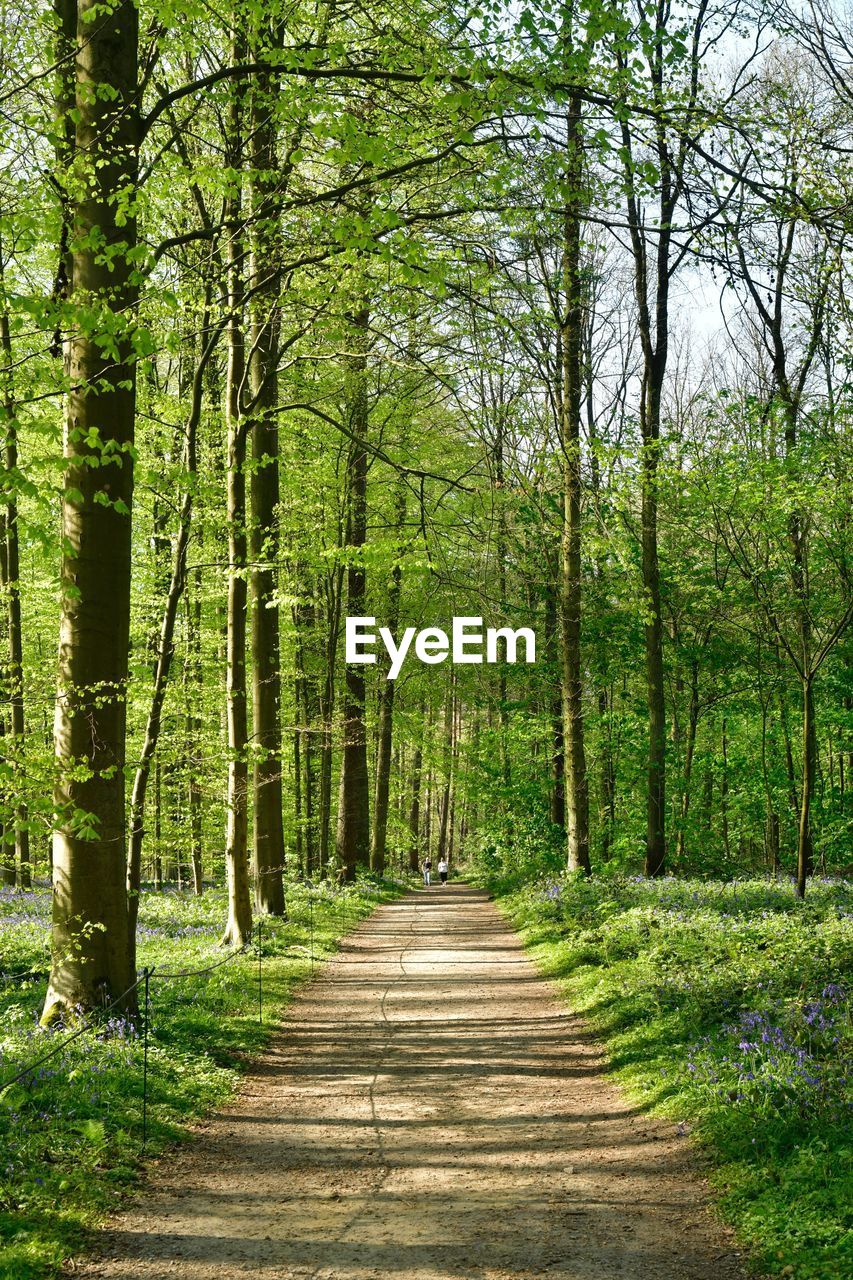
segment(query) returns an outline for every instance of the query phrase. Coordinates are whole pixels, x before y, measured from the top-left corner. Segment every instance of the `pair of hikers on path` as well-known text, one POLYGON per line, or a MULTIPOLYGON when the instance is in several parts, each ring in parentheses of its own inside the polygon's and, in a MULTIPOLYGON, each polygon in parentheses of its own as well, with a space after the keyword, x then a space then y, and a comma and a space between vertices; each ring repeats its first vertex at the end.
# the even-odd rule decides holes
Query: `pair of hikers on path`
MULTIPOLYGON (((422 865, 422 869, 424 885, 429 887, 431 883, 432 860, 428 854, 422 865)), ((447 859, 443 857, 438 861, 438 872, 442 886, 447 883, 449 869, 449 865, 447 859)))

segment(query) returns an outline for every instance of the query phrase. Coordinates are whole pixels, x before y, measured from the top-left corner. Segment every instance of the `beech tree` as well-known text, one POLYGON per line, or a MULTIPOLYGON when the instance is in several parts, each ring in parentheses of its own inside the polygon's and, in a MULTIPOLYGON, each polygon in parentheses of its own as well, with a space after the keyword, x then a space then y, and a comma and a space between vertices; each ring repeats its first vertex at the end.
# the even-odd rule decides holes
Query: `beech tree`
POLYGON ((66 352, 69 378, 62 525, 59 679, 54 726, 57 778, 55 800, 57 814, 53 846, 53 960, 44 1016, 46 1021, 77 1008, 115 1001, 129 1009, 136 1007, 134 947, 127 930, 124 779, 130 597, 136 371, 134 339, 137 153, 137 9, 124 2, 106 10, 88 0, 77 0, 73 156, 63 177, 69 210, 69 297, 75 309, 66 352))
MULTIPOLYGON (((369 343, 369 312, 364 307, 352 316, 348 334, 350 349, 344 357, 346 368, 346 421, 349 439, 346 482, 345 553, 347 557, 346 580, 346 609, 349 616, 365 616, 366 576, 363 553, 367 537, 367 437, 369 413, 367 370, 369 343)), ((336 850, 345 880, 354 880, 357 867, 368 867, 370 859, 369 793, 366 720, 366 686, 363 666, 348 663, 345 672, 345 694, 343 706, 343 752, 340 777, 336 850)))

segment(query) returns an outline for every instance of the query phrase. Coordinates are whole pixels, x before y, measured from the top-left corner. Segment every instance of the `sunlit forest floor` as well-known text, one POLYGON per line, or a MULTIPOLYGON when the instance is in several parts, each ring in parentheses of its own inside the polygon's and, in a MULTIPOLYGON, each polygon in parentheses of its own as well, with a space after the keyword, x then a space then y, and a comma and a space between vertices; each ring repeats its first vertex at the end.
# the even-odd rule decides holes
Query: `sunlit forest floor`
POLYGON ((559 980, 569 1006, 584 1014, 605 1041, 616 1077, 634 1098, 692 1131, 714 1157, 724 1213, 752 1248, 756 1264, 772 1275, 811 1280, 843 1280, 853 1274, 853 1134, 851 1130, 851 974, 853 970, 853 893, 849 882, 815 879, 804 904, 795 899, 790 881, 749 880, 724 883, 685 879, 598 878, 591 880, 545 877, 527 885, 493 884, 507 915, 521 930, 543 971, 559 980))
MULTIPOLYGON (((136 1175, 142 1150, 143 1042, 135 1027, 111 1015, 9 1088, 5 1083, 65 1041, 68 1034, 43 1031, 37 1026, 47 983, 50 893, 45 885, 29 893, 0 890, 0 1280, 30 1280, 48 1273, 79 1243, 83 1229, 107 1211, 136 1175)), ((315 961, 334 952, 338 939, 379 902, 399 892, 400 885, 363 882, 342 892, 326 884, 309 891, 299 884, 289 888, 287 921, 264 920, 262 939, 262 1022, 259 1018, 258 953, 255 946, 230 961, 218 947, 227 910, 224 890, 208 889, 201 898, 173 890, 143 895, 140 912, 139 965, 152 968, 146 1154, 153 1155, 185 1134, 187 1124, 220 1104, 234 1089, 246 1060, 261 1049, 295 985, 311 974, 315 961), (200 978, 158 979, 158 970, 197 969, 218 966, 200 978)))

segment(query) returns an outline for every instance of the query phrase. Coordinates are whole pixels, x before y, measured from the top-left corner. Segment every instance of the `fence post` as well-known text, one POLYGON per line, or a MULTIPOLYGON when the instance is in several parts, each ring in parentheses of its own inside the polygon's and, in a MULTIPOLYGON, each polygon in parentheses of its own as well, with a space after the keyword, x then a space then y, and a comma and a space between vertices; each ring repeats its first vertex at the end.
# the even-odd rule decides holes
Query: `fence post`
POLYGON ((314 946, 314 903, 312 890, 309 887, 309 923, 310 945, 311 973, 313 977, 315 967, 314 946))

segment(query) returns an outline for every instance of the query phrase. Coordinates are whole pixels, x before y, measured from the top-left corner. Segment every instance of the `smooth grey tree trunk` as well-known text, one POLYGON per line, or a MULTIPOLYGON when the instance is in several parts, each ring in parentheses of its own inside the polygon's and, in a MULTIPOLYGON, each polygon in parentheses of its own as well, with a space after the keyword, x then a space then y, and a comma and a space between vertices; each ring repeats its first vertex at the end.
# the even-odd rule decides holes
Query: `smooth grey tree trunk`
POLYGON ((10 709, 11 731, 12 785, 15 801, 14 834, 14 860, 17 865, 17 883, 23 890, 31 887, 30 851, 27 806, 22 797, 24 769, 22 756, 25 742, 25 712, 23 682, 23 641, 20 592, 20 571, 17 498, 15 492, 18 464, 18 441, 14 381, 14 360, 3 272, 3 250, 0 244, 0 346, 5 366, 2 401, 3 405, 4 462, 9 490, 6 501, 3 523, 4 551, 2 581, 7 618, 8 650, 7 693, 10 709))
MULTIPOLYGON (((228 358, 226 383, 227 462, 226 467, 228 558, 229 566, 226 621, 226 721, 228 753, 226 839, 226 869, 228 893, 228 916, 221 945, 242 948, 253 932, 248 860, 248 804, 246 638, 247 623, 246 422, 242 414, 240 394, 245 374, 245 349, 243 331, 244 290, 242 276, 241 214, 239 194, 235 191, 228 201, 228 289, 229 293, 228 358)), ((229 142, 231 166, 238 171, 242 164, 242 124, 239 91, 233 91, 229 114, 229 142)), ((233 53, 236 62, 245 53, 241 42, 235 39, 233 53)))
MULTIPOLYGON (((7 308, 4 303, 0 317, 0 346, 8 369, 4 391, 5 469, 8 483, 12 483, 5 510, 5 559, 4 580, 8 627, 9 662, 8 667, 8 695, 10 707, 11 745, 13 763, 13 785, 16 799, 14 824, 17 882, 23 890, 31 887, 30 849, 27 806, 23 798, 23 753, 25 742, 25 710, 23 680, 23 633, 21 612, 18 507, 14 486, 18 468, 18 443, 12 371, 14 364, 7 308)), ((0 292, 3 292, 2 267, 0 262, 0 292)))
MULTIPOLYGON (((385 870, 387 835, 396 681, 387 680, 387 662, 379 693, 378 737, 375 776, 374 810, 370 860, 372 870, 380 875, 385 870)), ((397 558, 392 568, 388 597, 385 624, 395 636, 399 622, 402 573, 399 557, 402 548, 398 545, 397 558)), ((399 541, 402 536, 406 515, 406 491, 404 478, 399 476, 395 496, 394 523, 399 541)))
POLYGON ((422 772, 422 749, 419 743, 415 749, 412 764, 411 799, 408 822, 409 830, 408 869, 416 874, 420 865, 420 803, 422 772))
POLYGON ((565 211, 563 226, 563 285, 565 313, 561 335, 562 366, 561 429, 563 460, 563 524, 560 561, 561 671, 565 765, 565 817, 568 870, 589 872, 589 801, 585 749, 581 647, 582 591, 581 536, 581 411, 582 371, 581 192, 583 176, 580 97, 574 93, 570 99, 567 115, 567 181, 575 194, 565 211))
POLYGON ((134 948, 128 932, 125 863, 125 748, 131 570, 131 525, 136 379, 130 332, 137 297, 130 258, 137 245, 133 209, 115 196, 117 192, 135 193, 138 167, 137 84, 138 10, 126 0, 107 13, 93 0, 78 0, 74 150, 79 172, 72 191, 72 296, 82 308, 101 307, 120 319, 116 354, 106 352, 89 324, 77 321, 68 338, 69 397, 64 447, 66 467, 62 507, 61 598, 58 685, 54 727, 56 761, 52 965, 42 1020, 49 1023, 59 1013, 116 1001, 129 1013, 136 1009, 134 948))
POLYGON ((250 380, 252 397, 251 450, 251 518, 249 533, 252 658, 254 871, 256 911, 275 916, 285 916, 281 704, 280 636, 278 596, 278 556, 279 448, 277 410, 278 304, 279 274, 275 265, 278 234, 275 183, 276 155, 275 132, 271 117, 274 85, 269 74, 258 75, 252 91, 251 127, 252 179, 251 335, 250 380))
MULTIPOLYGON (((336 850, 344 880, 353 881, 358 868, 370 866, 369 784, 365 716, 365 689, 364 665, 347 664, 343 710, 344 734, 340 780, 336 850)), ((365 445, 368 423, 367 369, 368 313, 363 309, 353 320, 353 353, 347 357, 347 409, 351 443, 348 460, 347 579, 347 610, 349 616, 363 616, 365 607, 366 577, 362 553, 367 533, 367 453, 365 445)))

